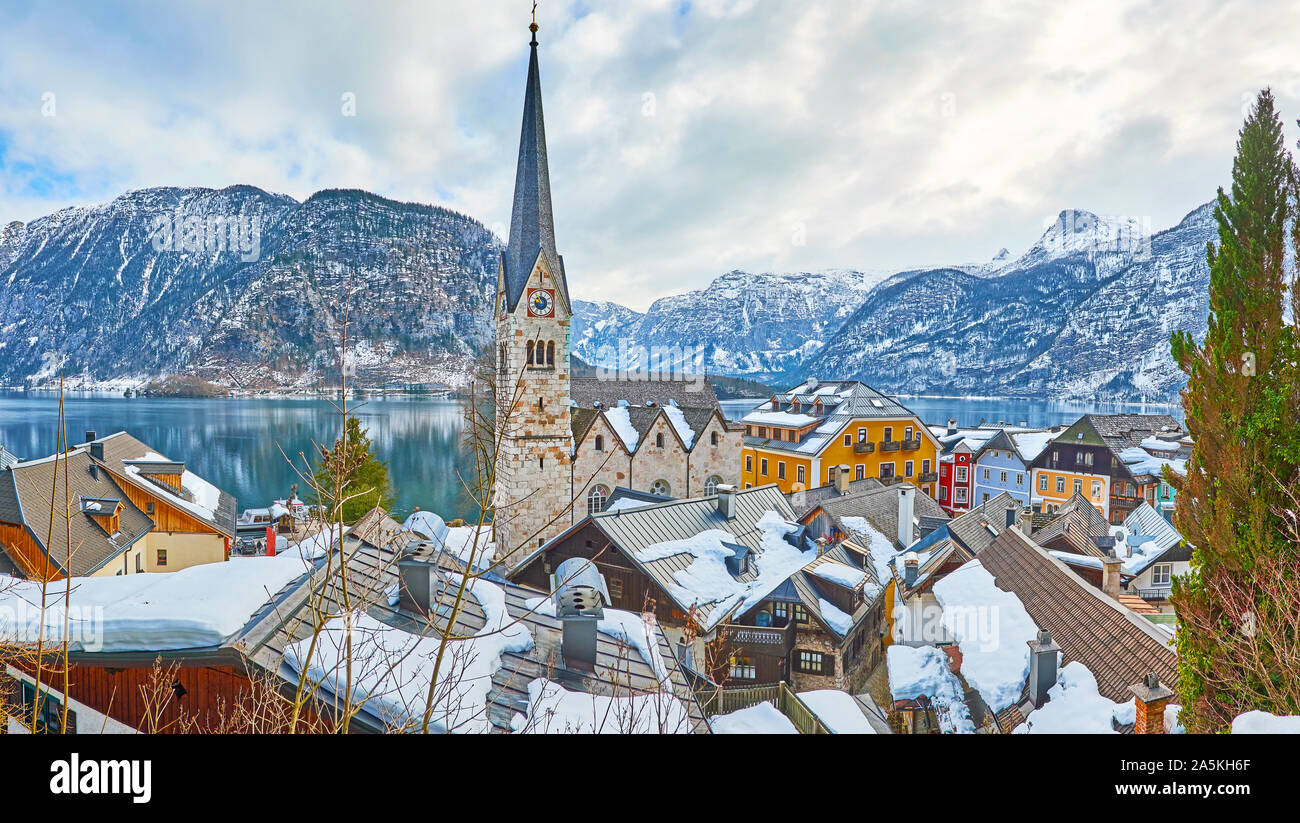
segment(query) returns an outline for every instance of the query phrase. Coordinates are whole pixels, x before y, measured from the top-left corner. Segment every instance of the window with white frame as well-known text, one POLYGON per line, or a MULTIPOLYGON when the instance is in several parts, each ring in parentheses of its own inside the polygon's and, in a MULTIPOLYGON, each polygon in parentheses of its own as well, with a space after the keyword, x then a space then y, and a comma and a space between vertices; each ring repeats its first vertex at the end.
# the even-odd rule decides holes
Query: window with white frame
POLYGON ((1155 564, 1152 569, 1152 584, 1158 587, 1171 586, 1172 564, 1166 563, 1162 564, 1155 564))
POLYGON ((592 487, 588 495, 587 502, 588 514, 594 514, 603 511, 604 507, 609 495, 608 489, 600 484, 592 487))

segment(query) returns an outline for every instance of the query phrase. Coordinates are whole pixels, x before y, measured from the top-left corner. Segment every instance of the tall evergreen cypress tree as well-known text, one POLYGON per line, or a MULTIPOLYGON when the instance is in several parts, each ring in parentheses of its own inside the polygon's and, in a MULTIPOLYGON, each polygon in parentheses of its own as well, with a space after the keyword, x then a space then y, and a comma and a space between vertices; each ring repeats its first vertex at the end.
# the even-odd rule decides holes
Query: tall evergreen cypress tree
POLYGON ((1192 574, 1175 581, 1172 601, 1180 616, 1177 640, 1183 722, 1192 731, 1222 730, 1242 710, 1279 708, 1260 704, 1253 671, 1229 671, 1222 649, 1224 643, 1249 642, 1250 626, 1232 623, 1268 619, 1270 603, 1258 602, 1246 621, 1224 609, 1222 585, 1248 590, 1257 563, 1289 550, 1280 518, 1286 484, 1294 482, 1300 458, 1295 322, 1283 316, 1288 242, 1296 212, 1296 173, 1269 90, 1262 91, 1239 132, 1230 198, 1220 187, 1215 210, 1220 243, 1208 243, 1210 317, 1205 342, 1199 347, 1186 331, 1172 335, 1172 354, 1189 379, 1182 395, 1188 429, 1196 440, 1186 478, 1167 477, 1179 491, 1174 523, 1194 547, 1192 574))

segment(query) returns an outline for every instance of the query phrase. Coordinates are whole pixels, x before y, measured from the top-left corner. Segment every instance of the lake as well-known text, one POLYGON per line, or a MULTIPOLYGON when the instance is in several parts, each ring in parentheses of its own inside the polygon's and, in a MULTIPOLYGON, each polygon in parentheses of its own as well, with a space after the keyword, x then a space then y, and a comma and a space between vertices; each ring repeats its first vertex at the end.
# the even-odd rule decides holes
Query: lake
MULTIPOLYGON (((84 432, 92 429, 100 435, 126 430, 171 459, 183 460, 196 472, 237 497, 240 509, 268 504, 274 498, 287 496, 291 485, 299 480, 283 455, 312 454, 313 443, 332 444, 339 431, 338 413, 328 399, 313 397, 187 399, 125 398, 117 395, 78 393, 65 396, 68 439, 73 443, 82 442, 84 432)), ((473 505, 457 472, 468 469, 459 444, 464 426, 461 401, 447 398, 386 397, 366 399, 354 412, 368 430, 375 453, 388 462, 397 493, 393 516, 403 518, 416 507, 433 510, 447 517, 471 516, 473 505)), ((1183 419, 1179 407, 1066 403, 1013 399, 905 397, 900 400, 929 424, 941 424, 954 417, 963 425, 1004 422, 1043 426, 1074 422, 1082 413, 1161 412, 1183 419)), ((51 455, 57 444, 57 396, 46 393, 0 392, 0 443, 21 458, 29 459, 51 455)), ((723 401, 724 414, 735 420, 753 407, 758 400, 723 401)))

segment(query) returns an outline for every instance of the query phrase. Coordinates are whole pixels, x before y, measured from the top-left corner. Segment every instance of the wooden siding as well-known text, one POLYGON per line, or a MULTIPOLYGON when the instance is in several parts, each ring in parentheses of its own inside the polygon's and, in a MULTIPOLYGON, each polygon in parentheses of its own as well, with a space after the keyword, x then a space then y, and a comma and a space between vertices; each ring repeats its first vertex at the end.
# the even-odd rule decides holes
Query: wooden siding
POLYGON ((18 566, 22 567, 24 573, 31 578, 38 579, 45 575, 49 575, 51 579, 61 579, 62 575, 45 557, 44 553, 27 528, 21 525, 0 522, 0 543, 18 566))
MULTIPOLYGON (((152 668, 113 669, 75 664, 70 671, 69 697, 130 727, 144 731, 148 710, 145 697, 153 672, 152 668)), ((175 678, 186 690, 184 697, 170 700, 157 722, 160 733, 174 733, 182 712, 198 721, 201 729, 208 730, 215 725, 222 705, 232 706, 248 698, 252 692, 252 685, 242 671, 231 666, 198 666, 178 668, 175 678)), ((63 693, 62 671, 45 668, 42 674, 42 682, 54 693, 63 693)), ((34 668, 27 665, 15 666, 34 677, 34 668)), ((90 733, 92 729, 80 728, 81 733, 90 733)))
POLYGON ((186 512, 158 495, 152 494, 127 478, 115 474, 123 491, 136 507, 143 511, 153 522, 157 531, 181 533, 195 533, 222 534, 218 530, 186 512), (148 503, 154 503, 154 512, 149 512, 148 503))

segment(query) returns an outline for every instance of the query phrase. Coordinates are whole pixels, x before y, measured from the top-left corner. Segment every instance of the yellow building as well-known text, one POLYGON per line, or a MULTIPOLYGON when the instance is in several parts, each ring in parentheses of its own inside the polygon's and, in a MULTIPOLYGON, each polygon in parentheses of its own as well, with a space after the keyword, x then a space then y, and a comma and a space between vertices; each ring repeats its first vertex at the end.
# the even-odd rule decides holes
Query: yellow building
POLYGON ((757 406, 740 421, 745 427, 741 481, 746 488, 775 482, 784 493, 831 484, 835 466, 850 465, 853 479, 877 478, 886 483, 909 480, 933 499, 936 490, 938 441, 914 413, 893 399, 858 381, 819 382, 811 379, 757 406))

